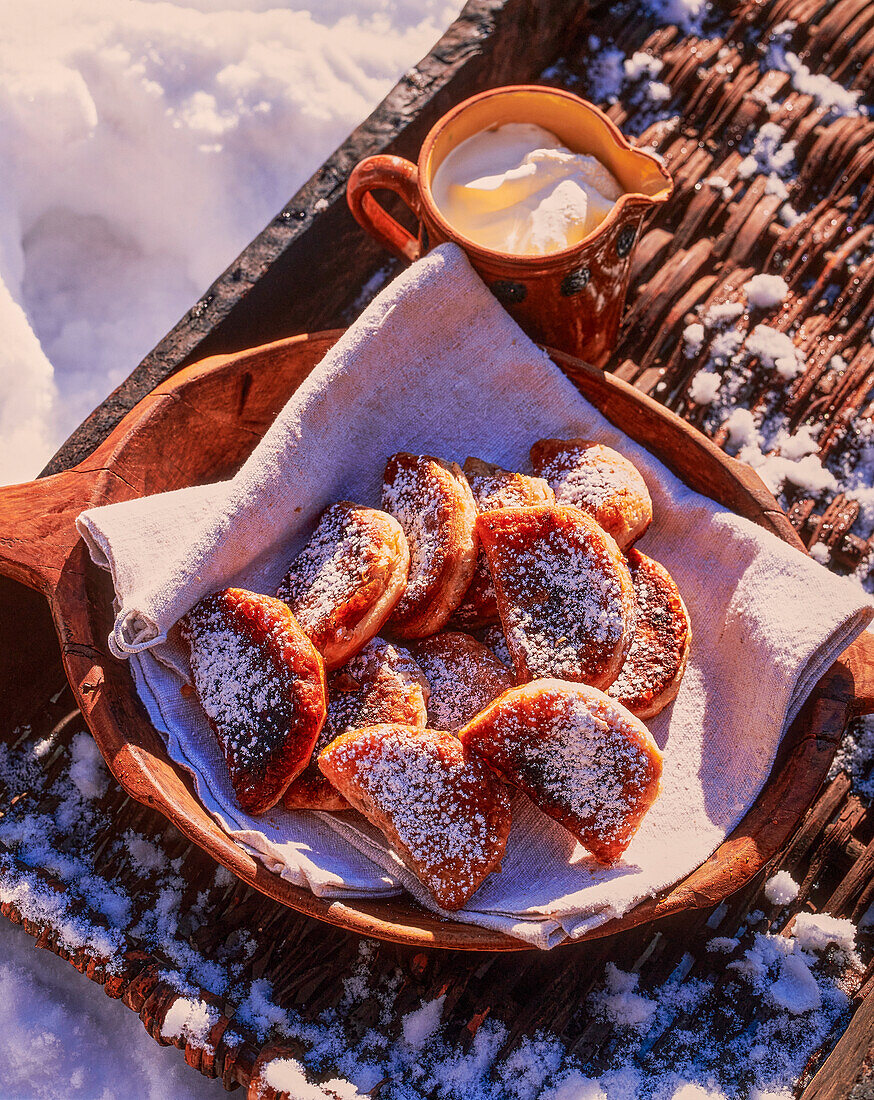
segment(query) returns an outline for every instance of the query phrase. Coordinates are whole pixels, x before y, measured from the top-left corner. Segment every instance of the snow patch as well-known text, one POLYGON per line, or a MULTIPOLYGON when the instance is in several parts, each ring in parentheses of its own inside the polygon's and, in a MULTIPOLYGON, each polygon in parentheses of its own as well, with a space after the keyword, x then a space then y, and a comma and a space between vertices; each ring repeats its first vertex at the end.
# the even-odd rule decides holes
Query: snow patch
POLYGON ((414 1049, 422 1049, 428 1041, 439 1028, 445 1000, 445 994, 429 1002, 425 1002, 417 1009, 403 1017, 402 1024, 402 1030, 404 1041, 414 1049))
POLYGON ((721 374, 701 369, 693 378, 688 391, 689 398, 697 405, 708 405, 715 401, 719 393, 722 381, 721 374))
POLYGON ((828 914, 803 912, 797 915, 793 928, 793 934, 798 945, 804 950, 821 952, 832 944, 847 955, 855 950, 855 927, 850 920, 834 917, 828 914))
POLYGON ((785 907, 797 898, 800 889, 799 885, 785 869, 779 871, 766 882, 764 889, 765 898, 773 904, 785 907))
POLYGON ((108 785, 109 779, 101 754, 90 734, 86 732, 79 732, 73 738, 71 745, 71 754, 72 758, 69 773, 71 779, 82 796, 88 799, 98 799, 103 795, 108 785))
POLYGON ((742 288, 746 296, 750 308, 769 309, 782 303, 785 299, 789 291, 788 285, 781 276, 764 274, 758 274, 743 284, 742 288))

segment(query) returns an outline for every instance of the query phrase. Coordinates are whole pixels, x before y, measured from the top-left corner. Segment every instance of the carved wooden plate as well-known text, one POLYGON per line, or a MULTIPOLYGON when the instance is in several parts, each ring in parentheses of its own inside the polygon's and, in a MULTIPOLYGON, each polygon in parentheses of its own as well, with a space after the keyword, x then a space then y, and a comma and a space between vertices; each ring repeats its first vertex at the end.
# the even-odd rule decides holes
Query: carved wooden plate
MULTIPOLYGON (((94 567, 73 525, 83 508, 228 477, 241 465, 291 394, 342 333, 336 331, 291 338, 240 353, 215 357, 180 371, 139 403, 90 457, 72 470, 41 480, 0 490, 0 572, 45 594, 51 607, 60 639, 65 669, 83 714, 113 774, 132 797, 159 810, 191 840, 245 881, 283 904, 356 933, 413 945, 473 950, 523 950, 528 946, 505 935, 431 915, 407 897, 348 902, 321 899, 273 874, 229 838, 199 803, 187 774, 169 758, 138 699, 127 664, 110 657, 105 643, 113 618, 108 574, 94 567)), ((874 707, 874 642, 865 633, 823 677, 784 740, 767 785, 740 824, 709 859, 680 883, 587 934, 595 939, 684 909, 713 905, 746 883, 782 846, 800 820, 824 778, 847 720, 874 707)), ((690 486, 801 547, 783 511, 752 470, 728 457, 692 427, 627 384, 556 351, 553 358, 585 396, 610 419, 647 447, 690 486)))

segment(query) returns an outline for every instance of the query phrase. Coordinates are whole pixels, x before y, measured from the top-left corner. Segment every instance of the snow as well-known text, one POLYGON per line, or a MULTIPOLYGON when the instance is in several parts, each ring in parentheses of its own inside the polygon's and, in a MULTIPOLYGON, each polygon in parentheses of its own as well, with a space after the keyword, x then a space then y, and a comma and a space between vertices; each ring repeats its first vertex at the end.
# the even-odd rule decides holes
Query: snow
POLYGON ((833 945, 841 951, 848 954, 855 949, 855 927, 851 921, 824 914, 802 912, 797 915, 793 930, 796 941, 800 948, 811 951, 824 951, 829 945, 833 945))
POLYGON ((404 1041, 411 1047, 415 1049, 422 1049, 439 1027, 445 1000, 445 995, 422 1004, 420 1008, 406 1015, 402 1021, 402 1032, 404 1041))
POLYGON ((780 53, 772 53, 768 56, 775 67, 792 74, 792 86, 801 94, 811 96, 821 108, 837 116, 858 116, 867 113, 858 103, 862 95, 862 91, 850 91, 824 74, 814 74, 791 50, 780 53))
POLYGON ((753 309, 769 309, 782 303, 788 294, 789 288, 785 280, 780 276, 764 274, 758 274, 743 284, 742 289, 746 295, 749 306, 753 309))
POLYGON ((688 397, 697 405, 709 405, 715 400, 719 392, 722 380, 721 376, 715 372, 701 370, 693 378, 688 391, 688 397))
POLYGON ((600 1016, 620 1026, 639 1031, 645 1030, 655 1013, 657 1004, 636 992, 639 982, 639 975, 621 971, 613 962, 607 962, 606 967, 606 984, 603 990, 591 996, 590 1005, 595 1015, 600 1016))
POLYGON ((5 338, 0 370, 0 482, 33 477, 72 428, 123 379, 349 132, 363 120, 410 64, 425 54, 458 12, 461 0, 338 0, 313 6, 304 0, 275 5, 265 0, 179 0, 175 3, 35 0, 20 5, 4 0, 0 60, 0 324, 5 338))
POLYGON ((161 1031, 162 1037, 169 1039, 184 1038, 194 1045, 204 1047, 211 1029, 218 1021, 220 1016, 217 1010, 200 999, 179 997, 167 1011, 161 1031))
POLYGON ((740 448, 753 442, 756 437, 756 426, 754 414, 748 409, 739 408, 734 410, 723 425, 727 433, 727 442, 730 447, 740 448))
POLYGON ((749 353, 759 358, 765 366, 776 370, 781 377, 789 380, 804 372, 804 362, 802 356, 795 347, 790 337, 766 324, 758 324, 747 337, 746 346, 749 353))
POLYGON ((364 1099, 359 1091, 347 1081, 336 1079, 328 1080, 323 1087, 311 1083, 307 1080, 304 1068, 300 1062, 291 1058, 277 1058, 266 1064, 261 1071, 261 1080, 274 1089, 285 1091, 294 1100, 353 1100, 364 1099))
POLYGON ((83 797, 93 799, 100 798, 105 791, 108 783, 108 777, 102 756, 90 734, 83 731, 75 735, 72 742, 72 761, 69 774, 73 782, 83 797))
POLYGON ((820 1008, 822 1003, 818 985, 805 960, 798 955, 789 955, 781 961, 778 979, 770 986, 768 994, 772 1002, 779 1008, 784 1008, 793 1015, 797 1015, 820 1008))
POLYGON ((736 938, 732 937, 714 937, 708 941, 707 946, 708 951, 730 954, 740 945, 740 941, 736 938))
POLYGON ((638 80, 645 76, 652 78, 658 75, 664 67, 664 63, 659 59, 644 52, 635 52, 631 57, 625 60, 623 66, 625 77, 629 80, 638 80))
POLYGON ((216 1100, 225 1095, 220 1083, 208 1080, 188 1068, 178 1050, 157 1045, 134 1013, 106 997, 100 986, 89 981, 66 962, 47 951, 36 951, 30 936, 4 919, 0 923, 0 1060, 3 1066, 3 1096, 34 1100, 54 1100, 58 1097, 108 1100, 136 1095, 137 1100, 192 1100, 210 1097, 216 1100))
POLYGON ((855 792, 869 800, 874 799, 874 716, 868 716, 860 719, 850 728, 836 754, 829 775, 831 779, 841 770, 849 773, 855 792))
POLYGON ((685 345, 685 354, 690 357, 696 356, 699 352, 703 344, 705 334, 703 325, 699 323, 692 323, 685 328, 683 332, 683 341, 685 345))
POLYGON ((617 47, 606 47, 588 63, 586 71, 587 91, 588 97, 597 104, 607 105, 617 100, 625 78, 625 53, 617 47))
POLYGON ((704 314, 702 320, 706 327, 721 328, 742 316, 745 311, 743 304, 739 302, 726 302, 712 305, 704 314))
POLYGON ((700 23, 710 6, 707 0, 649 0, 647 7, 658 22, 665 24, 677 24, 683 31, 700 33, 700 23))
POLYGON ((784 907, 791 903, 798 895, 800 887, 785 869, 778 872, 767 881, 764 888, 765 897, 773 904, 784 907))

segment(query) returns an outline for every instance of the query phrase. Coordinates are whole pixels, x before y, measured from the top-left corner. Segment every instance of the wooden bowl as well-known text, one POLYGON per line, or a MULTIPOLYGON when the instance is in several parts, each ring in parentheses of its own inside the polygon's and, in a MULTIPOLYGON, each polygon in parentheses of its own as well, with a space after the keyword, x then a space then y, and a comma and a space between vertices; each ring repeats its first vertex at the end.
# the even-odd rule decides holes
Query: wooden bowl
MULTIPOLYGON (((49 601, 60 640, 64 666, 81 710, 114 776, 132 797, 159 810, 189 838, 242 879, 284 905, 357 933, 411 945, 474 950, 523 950, 529 946, 502 934, 431 915, 407 897, 349 902, 321 899, 273 874, 227 836, 197 800, 189 776, 171 760, 137 696, 128 665, 109 656, 106 642, 113 620, 109 575, 93 565, 73 523, 83 508, 229 477, 245 460, 290 395, 342 333, 335 331, 291 338, 240 353, 215 357, 180 371, 139 403, 90 457, 73 469, 41 480, 0 490, 0 572, 43 593, 49 601)), ((766 786, 740 824, 707 861, 678 884, 586 934, 596 939, 681 910, 713 905, 746 883, 784 844, 816 794, 849 718, 874 709, 874 638, 865 633, 822 678, 784 740, 766 786)), ((656 455, 689 485, 800 547, 798 538, 779 506, 752 470, 730 458, 689 425, 629 385, 564 354, 553 351, 552 358, 596 407, 656 455)))

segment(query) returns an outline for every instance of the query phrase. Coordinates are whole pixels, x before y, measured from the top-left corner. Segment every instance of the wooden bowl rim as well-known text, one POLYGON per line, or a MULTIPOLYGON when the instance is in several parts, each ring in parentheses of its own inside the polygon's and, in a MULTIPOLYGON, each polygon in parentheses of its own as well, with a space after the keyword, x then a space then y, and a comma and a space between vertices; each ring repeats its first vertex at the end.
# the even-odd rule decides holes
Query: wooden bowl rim
MULTIPOLYGON (((113 690, 135 692, 128 666, 109 657, 104 644, 92 635, 89 642, 64 645, 63 660, 78 703, 113 774, 130 796, 159 810, 193 842, 247 883, 288 907, 359 934, 412 946, 495 951, 532 949, 532 945, 503 934, 430 914, 405 895, 367 901, 322 899, 270 872, 222 831, 198 801, 199 817, 169 803, 158 785, 156 766, 169 767, 187 789, 193 790, 186 772, 171 760, 151 723, 152 743, 134 744, 120 725, 113 710, 113 690)), ((709 858, 682 880, 575 940, 565 937, 560 946, 600 938, 685 909, 714 905, 749 881, 781 847, 813 799, 826 774, 846 716, 841 714, 837 735, 811 729, 820 702, 846 702, 845 675, 833 673, 837 665, 819 682, 803 714, 783 737, 784 744, 765 785, 743 819, 709 858)), ((555 361, 581 389, 604 386, 612 399, 630 402, 694 443, 697 456, 709 456, 743 487, 748 509, 758 510, 757 522, 798 546, 798 539, 776 502, 752 471, 731 459, 686 422, 624 382, 560 353, 549 351, 555 361)), ((199 383, 225 369, 234 373, 264 354, 285 355, 306 346, 324 353, 343 334, 341 329, 289 338, 236 353, 211 357, 182 370, 137 404, 85 466, 106 453, 110 467, 160 413, 160 397, 180 399, 199 383)), ((100 573, 100 583, 110 583, 105 573, 92 565, 80 540, 66 564, 80 586, 86 572, 100 573)), ((63 639, 64 605, 57 592, 47 592, 63 639)))

